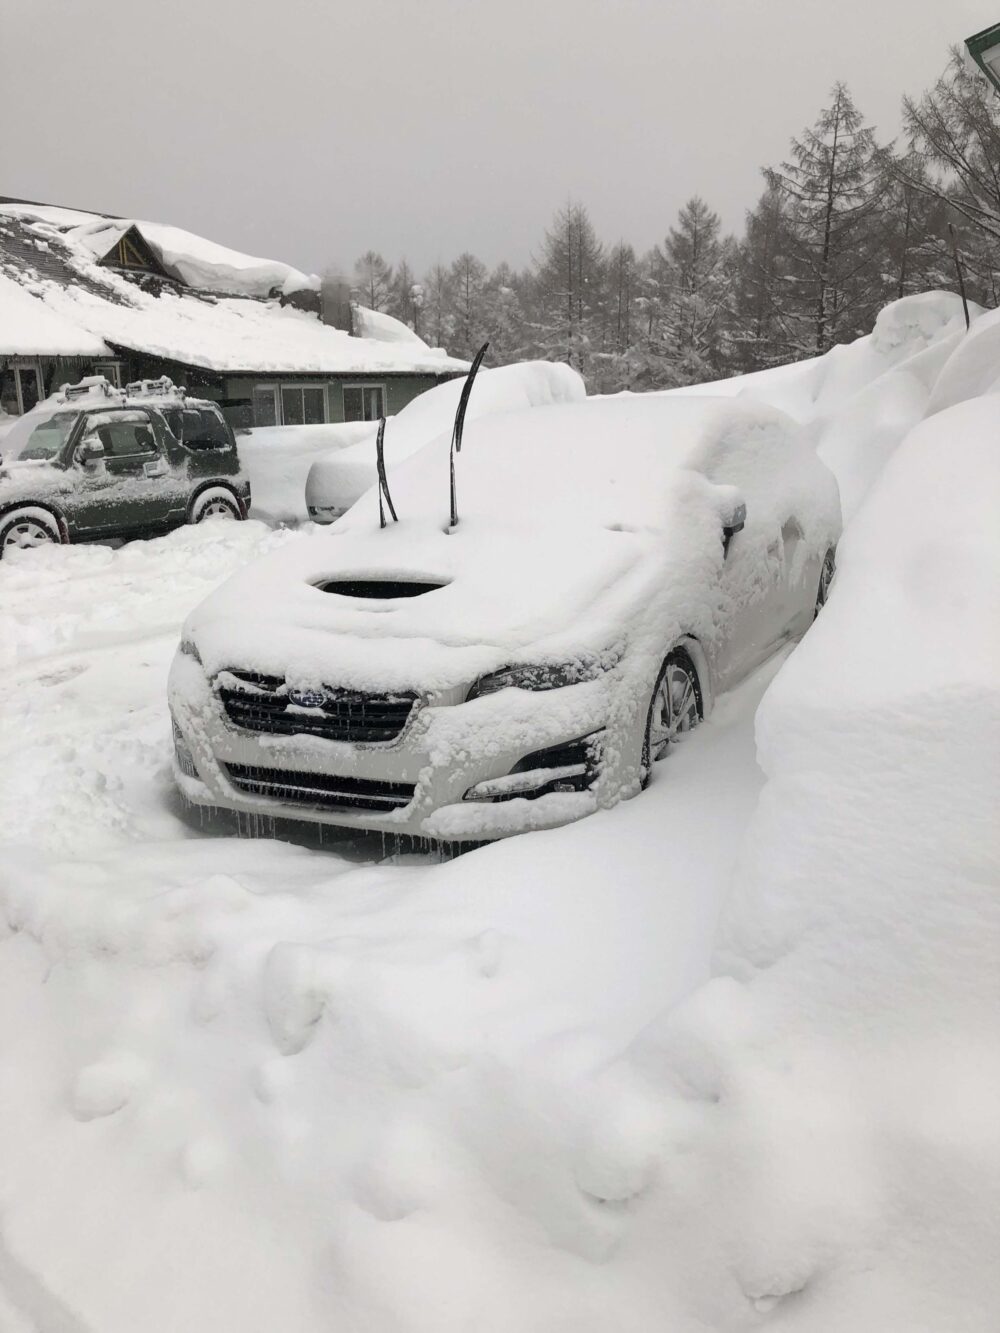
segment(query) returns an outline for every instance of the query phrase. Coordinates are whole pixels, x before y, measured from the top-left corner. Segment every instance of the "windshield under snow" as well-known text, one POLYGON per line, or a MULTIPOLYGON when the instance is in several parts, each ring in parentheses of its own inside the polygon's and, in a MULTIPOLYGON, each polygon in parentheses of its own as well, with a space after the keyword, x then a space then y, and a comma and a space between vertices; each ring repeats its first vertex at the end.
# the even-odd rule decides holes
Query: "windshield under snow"
POLYGON ((23 435, 16 427, 8 435, 3 452, 8 458, 22 460, 51 460, 57 456, 65 444, 79 415, 77 411, 57 412, 23 435))

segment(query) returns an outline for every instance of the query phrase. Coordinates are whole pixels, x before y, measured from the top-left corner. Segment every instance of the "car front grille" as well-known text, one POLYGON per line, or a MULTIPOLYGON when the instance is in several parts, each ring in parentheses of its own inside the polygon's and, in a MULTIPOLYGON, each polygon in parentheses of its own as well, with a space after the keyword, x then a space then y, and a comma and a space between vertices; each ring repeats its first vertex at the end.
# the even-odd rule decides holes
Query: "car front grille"
POLYGON ((415 788, 412 784, 388 782, 307 772, 231 764, 224 766, 229 780, 236 789, 244 793, 269 797, 283 802, 329 809, 356 809, 377 812, 386 812, 405 807, 413 799, 415 788))
POLYGON ((414 693, 376 694, 326 687, 305 694, 306 703, 299 702, 283 678, 244 671, 225 671, 217 679, 217 691, 229 720, 241 729, 280 735, 309 735, 350 743, 377 743, 395 740, 403 730, 417 700, 414 693))

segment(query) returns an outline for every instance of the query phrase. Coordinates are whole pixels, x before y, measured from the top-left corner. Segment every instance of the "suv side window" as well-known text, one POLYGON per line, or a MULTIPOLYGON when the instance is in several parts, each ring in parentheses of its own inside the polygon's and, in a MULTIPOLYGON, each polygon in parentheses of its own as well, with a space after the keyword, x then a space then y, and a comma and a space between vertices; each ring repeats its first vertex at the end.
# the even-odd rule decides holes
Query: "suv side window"
POLYGON ((160 453, 154 426, 148 415, 143 412, 94 413, 88 420, 84 439, 97 439, 103 447, 106 461, 112 464, 117 460, 125 466, 130 463, 140 464, 156 459, 160 453))
POLYGON ((152 426, 146 418, 141 421, 122 421, 107 424, 97 427, 97 434, 104 446, 107 458, 156 454, 156 444, 152 426))
POLYGON ((184 416, 184 443, 187 447, 195 449, 228 449, 231 445, 225 421, 210 408, 185 409, 184 416))

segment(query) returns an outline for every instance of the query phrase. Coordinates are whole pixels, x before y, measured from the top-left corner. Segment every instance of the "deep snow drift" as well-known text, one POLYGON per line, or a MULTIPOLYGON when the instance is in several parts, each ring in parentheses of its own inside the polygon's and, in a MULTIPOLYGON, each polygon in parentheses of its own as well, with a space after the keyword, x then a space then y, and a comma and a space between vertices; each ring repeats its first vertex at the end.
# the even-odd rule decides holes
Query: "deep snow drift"
MULTIPOLYGON (((243 841, 180 823, 166 778, 165 672, 183 616, 213 585, 258 553, 318 538, 254 524, 202 526, 150 543, 30 552, 0 566, 0 905, 0 1329, 164 1333, 180 1328, 309 1333, 608 1333, 745 1333, 995 1333, 998 1248, 996 839, 986 822, 997 783, 997 397, 947 405, 912 431, 883 430, 878 380, 951 340, 949 300, 924 302, 938 332, 912 331, 890 352, 862 343, 744 387, 798 401, 831 440, 848 418, 843 481, 860 487, 830 603, 799 649, 722 703, 709 723, 659 767, 649 793, 577 826, 503 843, 442 866, 420 856, 379 865, 380 847, 243 841), (781 667, 757 719, 762 772, 754 758, 753 715, 770 673, 781 667), (859 478, 890 460, 866 501, 859 478), (877 403, 869 417, 854 408, 869 386, 877 403)), ((913 372, 928 401, 976 344, 959 330, 939 372, 913 372)))
MULTIPOLYGON (((819 456, 839 479, 844 520, 850 520, 885 463, 907 433, 929 411, 935 410, 939 383, 944 386, 957 378, 954 368, 968 366, 972 339, 967 340, 961 299, 952 293, 932 292, 904 297, 881 310, 872 333, 849 345, 837 346, 819 358, 703 386, 670 391, 673 395, 707 391, 745 396, 775 405, 810 427, 819 456)), ((989 384, 964 372, 959 379, 966 390, 947 400, 952 402, 989 389, 989 384)), ((972 303, 973 336, 996 324, 996 311, 985 317, 981 308, 972 303)), ((987 339, 977 345, 986 349, 987 339)))

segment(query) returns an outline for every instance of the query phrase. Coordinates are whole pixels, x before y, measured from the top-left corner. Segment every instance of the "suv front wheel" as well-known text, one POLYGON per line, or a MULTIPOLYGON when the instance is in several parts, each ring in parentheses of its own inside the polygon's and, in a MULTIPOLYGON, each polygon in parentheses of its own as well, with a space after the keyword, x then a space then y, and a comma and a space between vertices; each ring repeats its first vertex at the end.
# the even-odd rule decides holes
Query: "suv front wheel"
POLYGON ((12 511, 0 518, 0 558, 9 549, 28 549, 50 544, 60 544, 62 539, 56 521, 42 509, 26 508, 12 511))

